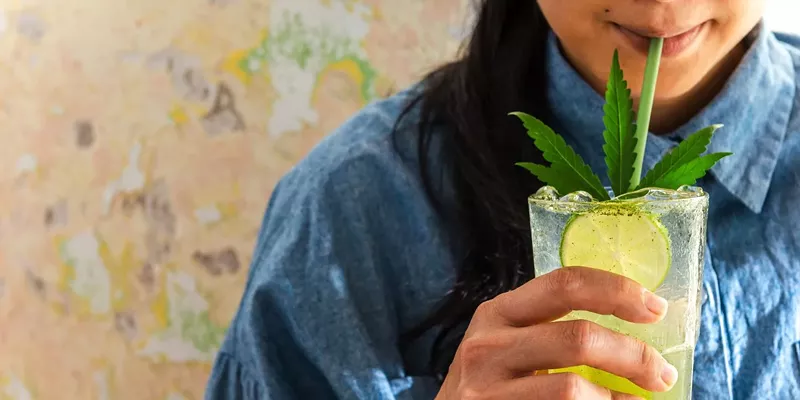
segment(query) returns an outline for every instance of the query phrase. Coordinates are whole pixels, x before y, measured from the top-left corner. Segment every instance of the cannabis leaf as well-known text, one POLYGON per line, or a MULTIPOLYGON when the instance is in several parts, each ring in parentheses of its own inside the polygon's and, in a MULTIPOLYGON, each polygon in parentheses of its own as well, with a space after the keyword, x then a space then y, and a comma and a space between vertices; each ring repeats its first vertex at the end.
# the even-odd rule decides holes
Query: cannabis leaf
POLYGON ((670 189, 676 189, 684 185, 695 185, 697 180, 706 175, 707 171, 722 159, 734 153, 723 152, 709 154, 692 160, 684 164, 656 181, 650 186, 654 187, 670 189))
POLYGON ((653 187, 658 187, 666 189, 675 189, 684 184, 688 185, 693 184, 701 177, 717 162, 731 153, 716 153, 701 157, 699 156, 705 152, 714 132, 722 127, 722 125, 712 125, 701 130, 690 136, 671 151, 649 171, 639 184, 638 188, 653 187), (675 186, 675 182, 689 182, 679 184, 675 186))
POLYGON ((509 114, 520 118, 529 135, 534 141, 535 146, 542 152, 544 159, 551 163, 549 167, 531 163, 518 163, 517 165, 527 169, 543 182, 548 185, 552 186, 561 193, 569 193, 579 190, 587 191, 597 200, 608 200, 609 196, 598 177, 584 161, 571 147, 567 145, 563 138, 554 132, 541 121, 530 115, 520 112, 516 112, 509 114))
MULTIPOLYGON (((607 170, 614 195, 619 196, 640 188, 653 187, 675 190, 684 185, 695 185, 717 162, 733 153, 716 153, 700 156, 706 151, 712 136, 723 125, 712 125, 693 134, 666 155, 641 179, 641 173, 654 99, 664 38, 654 38, 650 42, 638 113, 634 113, 630 90, 620 65, 618 50, 614 52, 605 98, 603 122, 605 126, 603 148, 607 170)), ((599 178, 572 148, 566 144, 564 139, 538 119, 522 112, 510 113, 522 121, 537 148, 542 151, 544 158, 552 164, 548 166, 531 163, 521 163, 515 164, 528 170, 546 184, 552 186, 561 193, 569 193, 580 190, 588 192, 597 200, 608 200, 609 196, 599 178)))
POLYGON ((603 148, 608 175, 613 190, 616 195, 624 194, 631 189, 631 179, 634 173, 635 149, 637 140, 635 133, 633 103, 629 89, 619 62, 618 52, 615 50, 613 57, 611 70, 607 85, 605 96, 604 114, 603 121, 606 129, 603 133, 605 141, 603 148))

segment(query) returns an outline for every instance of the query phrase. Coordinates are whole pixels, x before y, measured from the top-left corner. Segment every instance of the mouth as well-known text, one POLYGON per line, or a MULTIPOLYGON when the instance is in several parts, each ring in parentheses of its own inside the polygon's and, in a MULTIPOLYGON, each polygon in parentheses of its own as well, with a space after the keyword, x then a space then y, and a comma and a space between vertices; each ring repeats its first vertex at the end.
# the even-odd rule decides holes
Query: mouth
POLYGON ((628 42, 638 51, 645 54, 648 54, 651 39, 656 38, 664 38, 664 43, 662 57, 667 58, 675 57, 685 52, 694 44, 707 25, 707 21, 687 29, 670 31, 646 28, 627 26, 613 23, 615 30, 625 37, 628 42))

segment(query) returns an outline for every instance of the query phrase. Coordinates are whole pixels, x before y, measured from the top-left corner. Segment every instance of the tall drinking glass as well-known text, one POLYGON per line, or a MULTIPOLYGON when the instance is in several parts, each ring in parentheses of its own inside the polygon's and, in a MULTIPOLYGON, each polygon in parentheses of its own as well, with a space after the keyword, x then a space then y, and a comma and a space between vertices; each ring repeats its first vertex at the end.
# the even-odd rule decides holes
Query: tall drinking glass
POLYGON ((536 277, 566 266, 583 266, 601 269, 631 278, 668 301, 668 312, 663 320, 654 324, 636 324, 623 321, 614 316, 605 316, 583 311, 572 312, 561 320, 585 319, 620 333, 640 339, 657 349, 678 371, 679 377, 674 387, 666 393, 655 393, 643 390, 628 380, 587 366, 578 366, 549 372, 574 372, 595 383, 610 389, 655 400, 687 400, 691 398, 694 349, 697 341, 700 309, 700 291, 703 271, 708 205, 708 196, 699 188, 685 187, 678 190, 646 189, 608 201, 597 202, 581 192, 559 197, 552 188, 546 187, 528 199, 536 277))

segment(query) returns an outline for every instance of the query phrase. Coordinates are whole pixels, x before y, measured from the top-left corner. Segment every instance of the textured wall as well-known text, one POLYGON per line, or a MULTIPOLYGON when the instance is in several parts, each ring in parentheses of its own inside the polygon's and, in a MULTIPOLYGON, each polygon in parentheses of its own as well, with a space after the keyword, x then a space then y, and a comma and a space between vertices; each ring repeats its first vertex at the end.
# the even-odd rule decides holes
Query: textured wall
POLYGON ((366 103, 411 82, 428 66, 454 51, 464 19, 462 0, 0 0, 0 299, 0 399, 200 399, 211 362, 238 303, 263 209, 275 182, 325 134, 366 103))

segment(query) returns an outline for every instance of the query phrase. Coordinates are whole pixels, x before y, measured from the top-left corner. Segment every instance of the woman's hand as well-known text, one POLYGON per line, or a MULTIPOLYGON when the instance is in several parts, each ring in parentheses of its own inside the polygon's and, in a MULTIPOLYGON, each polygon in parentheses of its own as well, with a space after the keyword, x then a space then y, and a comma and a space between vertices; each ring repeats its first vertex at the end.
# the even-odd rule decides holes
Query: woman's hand
POLYGON ((584 310, 607 315, 611 314, 634 323, 655 323, 666 314, 667 302, 646 290, 634 281, 618 275, 591 268, 571 267, 560 269, 532 280, 518 289, 501 295, 478 306, 436 400, 488 399, 578 399, 582 400, 605 399, 626 399, 635 397, 613 392, 592 383, 575 374, 567 373, 534 375, 534 371, 585 365, 597 368, 629 379, 644 389, 652 391, 666 391, 676 382, 678 373, 655 349, 636 339, 617 333, 591 322, 581 320, 553 322, 574 310, 584 310))

